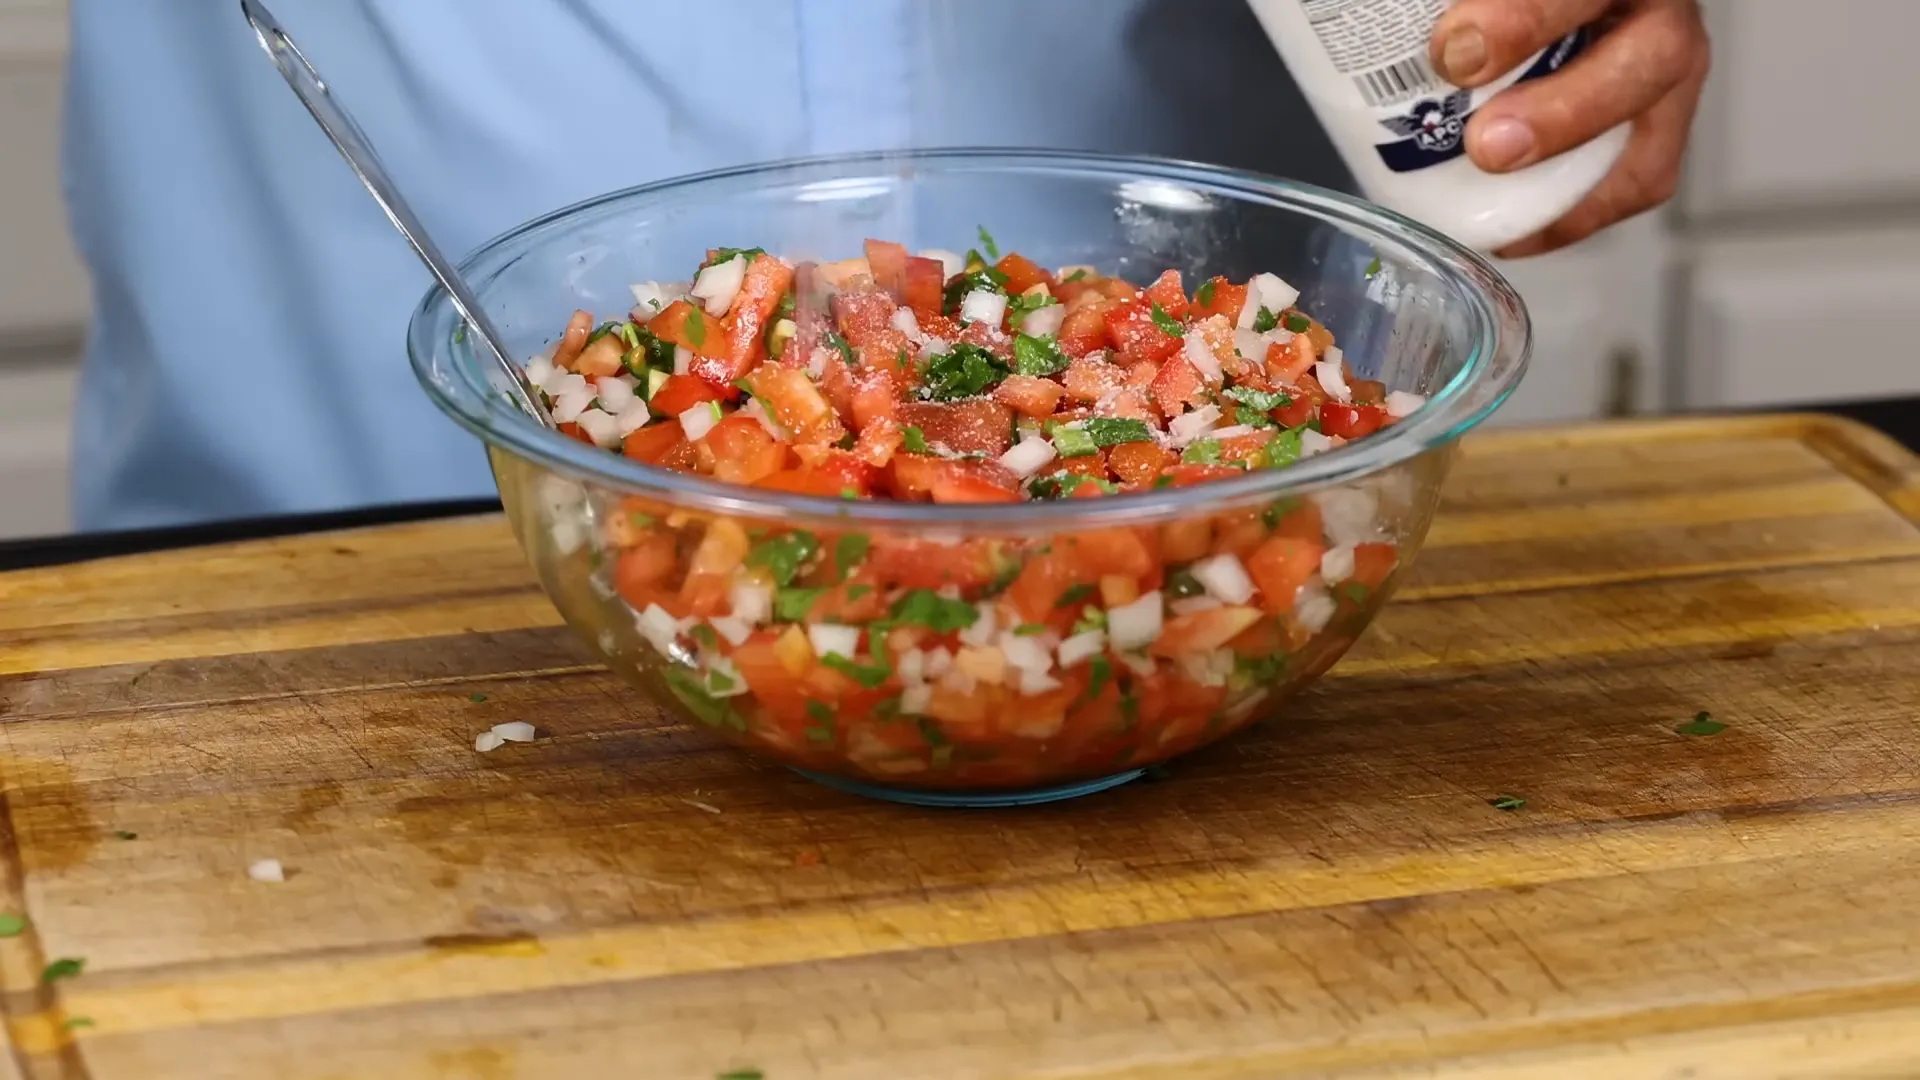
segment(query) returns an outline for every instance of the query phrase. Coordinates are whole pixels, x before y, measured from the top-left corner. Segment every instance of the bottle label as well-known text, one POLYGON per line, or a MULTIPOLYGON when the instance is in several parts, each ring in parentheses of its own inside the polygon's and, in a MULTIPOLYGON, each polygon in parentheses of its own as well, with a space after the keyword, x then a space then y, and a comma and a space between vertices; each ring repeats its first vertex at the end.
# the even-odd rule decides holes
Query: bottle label
POLYGON ((1411 173, 1464 156, 1463 131, 1472 114, 1495 94, 1507 87, 1555 73, 1577 57, 1589 44, 1588 30, 1577 30, 1490 85, 1473 90, 1457 89, 1440 78, 1429 63, 1429 35, 1450 0, 1300 0, 1308 19, 1334 67, 1352 82, 1352 104, 1367 111, 1379 125, 1374 144, 1384 164, 1395 173, 1411 173))

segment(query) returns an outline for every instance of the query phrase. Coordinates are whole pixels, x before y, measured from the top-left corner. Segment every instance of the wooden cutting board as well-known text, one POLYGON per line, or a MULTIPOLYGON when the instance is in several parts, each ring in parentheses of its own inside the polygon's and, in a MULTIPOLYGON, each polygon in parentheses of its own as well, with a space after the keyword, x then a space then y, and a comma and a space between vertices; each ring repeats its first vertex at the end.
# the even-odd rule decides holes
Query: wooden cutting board
POLYGON ((27 932, 0 940, 0 991, 11 1048, 0 1075, 80 1078, 689 1077, 757 1067, 770 1080, 810 1077, 1661 1077, 1916 1076, 1920 1059, 1920 465, 1877 434, 1829 419, 1766 418, 1644 423, 1471 439, 1412 581, 1356 650, 1281 722, 1175 764, 1167 777, 1065 805, 992 812, 929 811, 861 801, 743 758, 661 718, 577 648, 537 590, 498 518, 371 529, 0 575, 0 910, 27 914, 27 932), (538 724, 539 742, 475 754, 475 733, 514 718, 538 724), (252 882, 246 867, 268 857, 285 863, 284 884, 252 882), (42 985, 43 965, 83 957, 84 974, 42 985), (1701 710, 1727 726, 1713 736, 1675 733, 1701 710))

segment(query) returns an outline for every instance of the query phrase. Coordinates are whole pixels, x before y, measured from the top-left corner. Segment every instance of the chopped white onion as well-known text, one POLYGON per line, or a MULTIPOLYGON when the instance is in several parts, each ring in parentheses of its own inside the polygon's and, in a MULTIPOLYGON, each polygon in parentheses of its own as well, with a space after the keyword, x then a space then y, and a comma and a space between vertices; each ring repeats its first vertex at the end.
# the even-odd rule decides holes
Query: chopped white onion
POLYGON ((1028 312, 1023 318, 1019 329, 1027 335, 1037 337, 1057 336, 1063 325, 1066 313, 1065 307, 1057 302, 1028 312))
POLYGON ((621 410, 616 417, 615 430, 622 439, 646 425, 651 419, 651 411, 646 402, 637 399, 621 410))
POLYGON ((915 716, 925 716, 931 704, 932 687, 923 683, 906 687, 900 697, 901 712, 906 715, 915 716))
POLYGON ((1340 364, 1332 360, 1322 360, 1315 365, 1316 378, 1334 399, 1343 402, 1351 401, 1351 392, 1340 364))
POLYGON ((936 679, 947 673, 952 668, 953 654, 943 646, 925 652, 925 674, 930 679, 936 679))
POLYGON ((825 346, 817 346, 808 353, 806 369, 808 373, 813 379, 818 380, 824 377, 828 363, 835 355, 835 351, 825 346))
POLYGON ((761 399, 757 397, 751 397, 746 404, 739 410, 741 414, 750 417, 759 423, 768 434, 777 440, 789 442, 789 437, 782 427, 767 413, 761 399))
POLYGON ((1256 302, 1255 315, 1262 306, 1276 315, 1296 304, 1301 293, 1282 279, 1270 273, 1262 273, 1254 276, 1249 285, 1249 302, 1256 302))
POLYGON ((504 741, 526 743, 535 741, 536 735, 536 730, 533 724, 523 721, 513 721, 496 725, 490 730, 504 741))
POLYGON ((1316 582, 1311 582, 1301 588, 1295 605, 1294 616, 1297 622, 1310 633, 1318 633, 1326 628, 1337 611, 1337 604, 1321 585, 1316 582))
POLYGON ((630 288, 635 300, 635 308, 632 314, 644 321, 651 321, 652 317, 664 310, 679 294, 681 290, 656 281, 633 284, 630 288))
POLYGON ((285 881, 284 868, 278 859, 263 859, 252 863, 248 868, 248 876, 255 881, 265 883, 281 883, 285 881))
POLYGON ((749 688, 737 668, 729 658, 722 656, 715 656, 707 661, 708 673, 704 689, 711 697, 722 698, 739 696, 748 692, 749 688))
POLYGON ((572 518, 561 518, 552 522, 549 527, 549 534, 556 552, 562 555, 569 555, 580 548, 586 539, 586 530, 579 520, 572 518))
POLYGON ((637 398, 633 382, 626 376, 609 376, 594 380, 596 395, 600 403, 600 407, 610 414, 618 414, 637 398))
POLYGON ((999 463, 1020 478, 1030 477, 1054 459, 1057 452, 1053 444, 1045 437, 1030 437, 1023 440, 998 457, 999 463))
POLYGON ((1117 655, 1119 662, 1133 672, 1143 678, 1153 676, 1156 672, 1156 663, 1154 659, 1143 654, 1122 652, 1117 655))
POLYGON ((553 376, 556 369, 548 357, 543 355, 532 358, 525 367, 525 374, 528 381, 533 385, 537 387, 543 386, 546 381, 553 376))
POLYGON ((1163 622, 1163 597, 1161 591, 1155 590, 1142 595, 1130 603, 1108 609, 1108 634, 1115 649, 1123 651, 1144 648, 1159 637, 1163 622))
POLYGON ((1171 600, 1168 606, 1174 615, 1182 616, 1202 611, 1218 609, 1223 606, 1222 602, 1209 595, 1201 595, 1171 600))
POLYGON ((742 285, 748 264, 745 256, 737 255, 727 261, 710 266, 700 271, 690 291, 693 297, 704 302, 705 312, 711 316, 718 317, 726 314, 742 285))
POLYGON ((963 297, 959 311, 959 318, 962 323, 981 322, 997 328, 1004 318, 1008 303, 1006 295, 984 290, 973 290, 963 297))
POLYGON ((751 636, 753 629, 752 623, 736 615, 737 616, 716 616, 708 618, 708 623, 719 636, 733 646, 739 646, 751 636))
POLYGON ((1332 438, 1309 428, 1302 428, 1300 433, 1301 457, 1311 457, 1333 449, 1332 438))
POLYGON ((678 414, 677 418, 682 427, 688 441, 697 441, 710 432, 718 423, 714 409, 710 407, 711 403, 700 403, 678 414))
POLYGON ((476 736, 474 744, 475 751, 483 753, 490 752, 504 744, 505 740, 496 732, 489 729, 476 736))
POLYGON ((1264 363, 1271 343, 1267 337, 1250 329, 1235 329, 1234 334, 1235 349, 1242 357, 1257 363, 1264 363))
POLYGON ((943 355, 950 351, 951 343, 945 339, 932 335, 928 335, 922 344, 919 357, 923 361, 935 356, 943 355))
POLYGON ((1038 636, 1022 636, 1010 631, 1000 633, 998 644, 1007 662, 1011 667, 1025 671, 1047 672, 1053 665, 1053 655, 1038 636))
POLYGON ((926 679, 926 654, 920 649, 910 649, 901 654, 896 661, 895 671, 906 686, 922 685, 926 679))
POLYGON ((1410 415, 1425 404, 1426 398, 1422 395, 1396 390, 1388 393, 1385 400, 1385 407, 1390 417, 1403 418, 1410 415))
POLYGON ((603 448, 608 448, 619 442, 622 437, 618 430, 617 422, 614 416, 597 408, 590 408, 577 415, 575 421, 596 445, 603 448))
POLYGON ((1208 405, 1173 419, 1168 426, 1171 443, 1176 446, 1183 446, 1204 436, 1222 417, 1221 409, 1214 405, 1208 405))
POLYGON ((1320 564, 1321 576, 1331 584, 1336 584, 1352 576, 1356 566, 1355 550, 1353 546, 1339 545, 1328 549, 1323 553, 1320 564))
POLYGON ((694 356, 693 351, 685 346, 676 346, 674 352, 674 368, 673 373, 677 375, 685 375, 690 373, 690 369, 694 356))
POLYGON ((1342 487, 1319 492, 1311 496, 1321 513, 1324 533, 1331 544, 1338 546, 1353 546, 1375 538, 1378 498, 1368 489, 1354 487, 1342 487))
POLYGON ((1015 668, 1019 675, 1017 684, 1020 694, 1027 696, 1034 696, 1058 689, 1062 685, 1059 680, 1044 670, 1024 669, 1015 668))
POLYGON ((736 579, 730 590, 730 614, 751 624, 763 623, 769 619, 772 613, 773 594, 770 588, 756 578, 742 577, 736 579))
POLYGON ((1061 668, 1071 668, 1090 659, 1106 650, 1107 635, 1101 630, 1090 630, 1068 638, 1061 643, 1057 651, 1061 668))
POLYGON ((678 623, 672 615, 656 604, 650 604, 636 616, 636 626, 640 633, 661 652, 665 653, 678 636, 679 632, 678 623))
POLYGON ((1222 369, 1210 346, 1199 329, 1188 331, 1183 340, 1184 357, 1210 384, 1222 381, 1224 377, 1222 369))
POLYGON ((960 631, 957 636, 962 644, 978 648, 993 644, 997 629, 997 617, 995 609, 990 602, 976 607, 976 619, 970 626, 960 631))
POLYGON ((821 656, 836 655, 849 659, 853 658, 857 650, 861 630, 854 626, 821 623, 808 626, 807 631, 809 640, 815 653, 821 656))
POLYGON ((584 376, 577 373, 555 368, 547 378, 540 383, 541 387, 548 395, 557 398, 567 394, 585 392, 591 394, 590 388, 584 376))
POLYGON ((1208 433, 1208 438, 1216 440, 1223 440, 1241 437, 1254 434, 1257 429, 1249 425, 1232 425, 1232 426, 1217 428, 1208 433))
POLYGON ((1229 605, 1245 605, 1255 593, 1254 583, 1240 560, 1232 553, 1223 553, 1197 561, 1190 568, 1191 575, 1207 590, 1208 594, 1229 605))
POLYGON ((920 252, 918 257, 938 260, 942 265, 945 278, 951 278, 964 272, 966 267, 966 260, 963 256, 951 251, 943 249, 928 249, 920 252))
POLYGON ((592 403, 594 399, 592 390, 580 390, 561 395, 555 400, 551 412, 553 419, 558 423, 574 422, 592 403))
POLYGON ((895 310, 890 320, 890 326, 904 334, 911 340, 917 342, 921 339, 922 335, 916 316, 912 308, 903 306, 895 310))

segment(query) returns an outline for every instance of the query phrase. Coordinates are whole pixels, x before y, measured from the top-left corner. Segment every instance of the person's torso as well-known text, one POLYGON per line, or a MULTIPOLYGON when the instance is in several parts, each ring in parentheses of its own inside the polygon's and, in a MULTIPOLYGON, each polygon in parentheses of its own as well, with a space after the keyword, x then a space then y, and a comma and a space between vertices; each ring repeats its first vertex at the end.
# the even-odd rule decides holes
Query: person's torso
MULTIPOLYGON (((610 0, 274 0, 275 11, 382 152, 385 163, 445 248, 462 252, 524 219, 601 192, 712 167, 807 154, 924 145, 1025 145, 1148 153, 1218 162, 1343 186, 1346 177, 1241 0, 711 0, 702 6, 610 0)), ((76 419, 76 508, 82 528, 123 527, 486 494, 492 486, 478 444, 440 417, 414 382, 403 351, 404 326, 428 279, 260 51, 235 4, 74 0, 65 169, 76 239, 94 273, 96 319, 76 419)))

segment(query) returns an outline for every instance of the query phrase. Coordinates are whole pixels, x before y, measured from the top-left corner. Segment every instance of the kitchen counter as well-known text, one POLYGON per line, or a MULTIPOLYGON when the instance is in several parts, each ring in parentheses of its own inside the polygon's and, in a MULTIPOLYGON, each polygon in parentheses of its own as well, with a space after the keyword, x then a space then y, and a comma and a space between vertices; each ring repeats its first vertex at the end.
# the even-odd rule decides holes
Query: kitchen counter
MULTIPOLYGON (((1 1076, 139 1080, 613 1077, 1056 1077, 1775 1078, 1901 1075, 1920 1059, 1920 990, 1913 932, 1920 866, 1920 462, 1885 437, 1840 419, 1758 416, 1683 419, 1471 436, 1411 577, 1353 652, 1273 723, 1174 763, 1161 779, 1054 806, 987 812, 931 811, 863 801, 723 749, 655 710, 586 657, 536 587, 499 516, 442 506, 440 518, 179 548, 0 574, 0 911, 25 915, 24 932, 0 937, 1 1076), (473 735, 507 719, 534 722, 538 740, 478 755, 473 735), (265 858, 284 866, 284 882, 248 878, 265 858)), ((66 556, 108 555, 97 539, 68 542, 66 556)))

